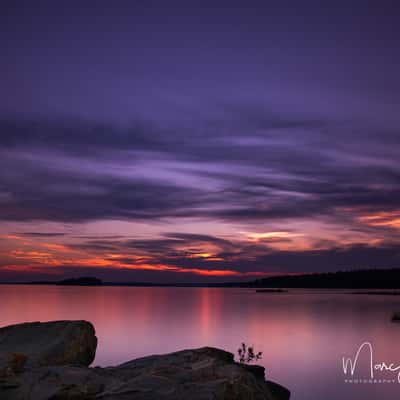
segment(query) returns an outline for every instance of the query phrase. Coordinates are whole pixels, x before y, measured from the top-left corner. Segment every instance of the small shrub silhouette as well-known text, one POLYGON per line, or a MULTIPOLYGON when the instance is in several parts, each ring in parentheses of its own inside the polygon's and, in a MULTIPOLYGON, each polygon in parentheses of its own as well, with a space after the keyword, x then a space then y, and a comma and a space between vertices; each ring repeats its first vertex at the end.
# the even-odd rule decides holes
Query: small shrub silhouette
POLYGON ((247 347, 245 343, 242 343, 240 348, 238 349, 239 363, 243 364, 250 363, 253 361, 257 361, 261 359, 262 357, 262 352, 255 353, 253 348, 254 347, 250 346, 247 347))

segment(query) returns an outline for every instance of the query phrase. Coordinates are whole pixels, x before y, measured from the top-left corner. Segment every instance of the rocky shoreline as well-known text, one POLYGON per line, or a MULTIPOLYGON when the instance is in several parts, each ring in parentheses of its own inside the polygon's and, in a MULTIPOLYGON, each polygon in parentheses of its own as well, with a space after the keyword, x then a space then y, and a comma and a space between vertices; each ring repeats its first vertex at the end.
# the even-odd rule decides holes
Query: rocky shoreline
POLYGON ((94 327, 88 321, 56 321, 43 323, 37 322, 9 326, 0 329, 0 400, 126 400, 130 399, 141 400, 159 399, 164 400, 212 400, 234 399, 241 400, 288 400, 291 394, 287 389, 275 383, 264 380, 264 367, 243 365, 235 362, 233 354, 216 348, 207 347, 185 350, 163 355, 156 355, 137 359, 112 367, 88 367, 94 360, 97 343, 94 327))

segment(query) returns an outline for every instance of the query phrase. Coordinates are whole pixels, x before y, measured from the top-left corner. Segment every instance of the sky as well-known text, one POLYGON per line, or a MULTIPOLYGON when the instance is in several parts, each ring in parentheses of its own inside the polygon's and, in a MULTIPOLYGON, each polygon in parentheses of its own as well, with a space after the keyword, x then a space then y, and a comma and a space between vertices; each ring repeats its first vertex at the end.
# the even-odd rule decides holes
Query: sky
POLYGON ((177 1, 3 1, 0 13, 0 281, 57 280, 66 277, 92 275, 108 281, 183 282, 213 282, 247 280, 273 275, 400 266, 400 90, 399 67, 400 14, 396 3, 387 1, 177 1))

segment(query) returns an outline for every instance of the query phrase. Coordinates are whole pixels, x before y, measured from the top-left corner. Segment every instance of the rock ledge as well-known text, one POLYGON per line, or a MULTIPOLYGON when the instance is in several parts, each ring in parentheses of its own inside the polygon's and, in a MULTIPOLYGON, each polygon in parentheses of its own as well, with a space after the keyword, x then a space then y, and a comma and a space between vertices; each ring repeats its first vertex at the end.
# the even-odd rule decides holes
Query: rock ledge
POLYGON ((219 349, 208 347, 185 350, 163 355, 157 355, 136 359, 114 367, 100 368, 87 368, 94 357, 97 342, 93 326, 87 321, 57 321, 55 322, 24 324, 0 328, 0 398, 6 400, 93 400, 97 399, 108 400, 151 400, 155 399, 166 400, 227 400, 288 400, 291 394, 286 388, 264 379, 264 368, 257 366, 244 366, 235 362, 233 354, 219 349))

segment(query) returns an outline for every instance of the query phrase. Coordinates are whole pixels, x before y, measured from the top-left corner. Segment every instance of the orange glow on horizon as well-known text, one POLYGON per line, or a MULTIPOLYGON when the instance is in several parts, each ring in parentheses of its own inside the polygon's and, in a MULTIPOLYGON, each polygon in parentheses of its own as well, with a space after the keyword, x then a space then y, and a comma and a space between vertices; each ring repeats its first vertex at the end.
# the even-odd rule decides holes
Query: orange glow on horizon
POLYGON ((5 235, 1 236, 5 239, 10 240, 19 240, 26 239, 21 237, 22 236, 15 235, 9 234, 11 235, 5 235))
POLYGON ((252 233, 250 232, 241 232, 243 233, 250 239, 254 240, 271 239, 284 239, 288 238, 304 236, 304 234, 298 233, 293 233, 285 231, 273 231, 271 232, 252 233))
POLYGON ((68 251, 72 251, 66 246, 61 244, 51 243, 46 243, 42 245, 42 246, 51 250, 56 250, 65 252, 68 251))
POLYGON ((63 262, 53 260, 45 262, 42 259, 42 254, 37 255, 37 252, 27 252, 31 254, 31 259, 36 262, 37 257, 42 263, 42 265, 33 264, 25 265, 9 265, 2 268, 9 270, 31 272, 37 271, 46 272, 57 274, 58 267, 67 267, 70 265, 76 265, 82 267, 94 267, 131 269, 138 270, 165 271, 180 273, 188 273, 203 276, 213 276, 217 277, 226 276, 265 276, 266 273, 257 271, 255 272, 242 272, 233 270, 188 268, 173 266, 162 264, 139 264, 113 263, 112 261, 99 258, 91 258, 72 261, 73 260, 62 260, 63 262))
POLYGON ((367 225, 377 227, 389 227, 393 228, 400 229, 400 211, 390 212, 383 211, 375 214, 366 215, 359 217, 359 221, 367 225))

